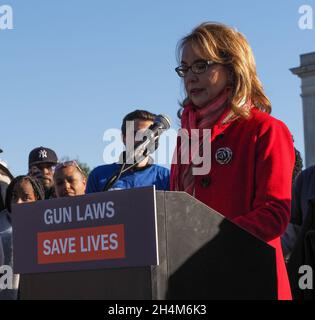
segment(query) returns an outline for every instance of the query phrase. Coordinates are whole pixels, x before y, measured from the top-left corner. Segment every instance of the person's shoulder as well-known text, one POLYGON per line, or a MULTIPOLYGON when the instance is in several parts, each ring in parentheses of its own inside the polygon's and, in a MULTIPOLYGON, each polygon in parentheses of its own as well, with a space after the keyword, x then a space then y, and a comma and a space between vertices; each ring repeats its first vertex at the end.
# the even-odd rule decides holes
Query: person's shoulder
POLYGON ((315 165, 311 166, 305 169, 300 173, 300 177, 303 179, 308 179, 312 181, 315 181, 315 165))
POLYGON ((301 193, 305 197, 314 199, 315 195, 315 167, 314 165, 305 169, 296 177, 295 184, 295 190, 297 193, 301 193))
POLYGON ((155 170, 155 180, 156 178, 155 184, 158 190, 160 190, 169 191, 170 187, 170 171, 168 168, 158 165, 153 165, 153 170, 155 170))
POLYGON ((169 175, 170 171, 168 168, 155 164, 154 164, 151 166, 153 170, 154 170, 162 175, 169 175))
POLYGON ((97 176, 102 175, 107 172, 110 172, 114 170, 118 167, 118 164, 116 163, 111 163, 113 164, 109 164, 101 165, 96 167, 90 172, 90 176, 97 176))
POLYGON ((283 123, 282 121, 274 117, 270 114, 259 109, 259 108, 256 107, 252 109, 250 115, 248 119, 248 121, 250 121, 262 124, 267 123, 273 124, 274 123, 283 123))
POLYGON ((265 131, 271 129, 281 129, 286 131, 289 132, 289 130, 286 124, 282 121, 274 117, 268 113, 261 110, 255 107, 251 111, 249 118, 247 120, 249 125, 258 129, 259 130, 265 131))

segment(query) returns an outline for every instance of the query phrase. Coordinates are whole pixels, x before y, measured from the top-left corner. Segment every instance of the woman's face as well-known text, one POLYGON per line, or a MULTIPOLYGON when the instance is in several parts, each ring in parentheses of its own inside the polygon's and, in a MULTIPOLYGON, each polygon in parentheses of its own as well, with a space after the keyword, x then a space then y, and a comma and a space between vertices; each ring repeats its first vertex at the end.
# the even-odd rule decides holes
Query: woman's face
POLYGON ((73 165, 64 167, 59 169, 55 172, 54 178, 55 186, 56 193, 58 198, 61 197, 68 197, 81 195, 85 195, 86 184, 86 180, 83 176, 81 172, 73 165))
POLYGON ((34 190, 31 184, 28 180, 23 180, 17 183, 16 183, 13 189, 11 201, 11 204, 18 204, 23 203, 32 202, 36 201, 36 197, 34 191, 34 190))
MULTIPOLYGON (((228 82, 228 69, 224 66, 219 64, 209 65, 205 72, 201 74, 194 74, 190 68, 184 79, 184 83, 185 87, 188 97, 197 108, 202 108, 208 105, 211 101, 215 99, 220 92, 225 88, 228 82)), ((189 67, 194 63, 204 59, 196 54, 191 48, 190 44, 186 44, 183 49, 181 65, 189 67)))

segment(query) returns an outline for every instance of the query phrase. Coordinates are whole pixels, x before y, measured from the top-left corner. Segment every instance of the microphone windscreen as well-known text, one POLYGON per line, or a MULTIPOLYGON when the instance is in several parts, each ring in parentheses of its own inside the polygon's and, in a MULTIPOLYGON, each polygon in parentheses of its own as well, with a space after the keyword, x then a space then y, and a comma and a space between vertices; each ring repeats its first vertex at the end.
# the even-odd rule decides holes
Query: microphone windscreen
POLYGON ((171 125, 171 121, 169 117, 165 115, 161 114, 156 117, 155 122, 159 122, 163 125, 163 129, 167 130, 169 129, 171 125))

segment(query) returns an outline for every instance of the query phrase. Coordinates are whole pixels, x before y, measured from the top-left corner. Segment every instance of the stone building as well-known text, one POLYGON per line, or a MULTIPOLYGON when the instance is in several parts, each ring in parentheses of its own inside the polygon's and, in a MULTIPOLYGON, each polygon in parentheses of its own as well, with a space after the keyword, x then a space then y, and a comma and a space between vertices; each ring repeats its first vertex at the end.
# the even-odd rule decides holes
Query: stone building
POLYGON ((315 52, 300 55, 300 66, 295 68, 290 69, 292 73, 296 75, 301 78, 302 83, 301 88, 302 93, 301 93, 303 108, 304 137, 305 149, 305 166, 308 167, 315 164, 315 52))

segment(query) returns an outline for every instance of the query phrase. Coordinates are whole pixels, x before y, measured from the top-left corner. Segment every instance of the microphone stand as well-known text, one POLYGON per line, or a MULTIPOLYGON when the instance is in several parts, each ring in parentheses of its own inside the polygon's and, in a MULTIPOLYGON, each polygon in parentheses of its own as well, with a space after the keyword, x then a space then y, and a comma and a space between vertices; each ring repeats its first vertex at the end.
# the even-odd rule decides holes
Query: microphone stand
POLYGON ((104 192, 107 191, 118 181, 122 174, 130 170, 136 166, 142 161, 146 158, 146 155, 142 155, 136 162, 128 166, 127 167, 126 160, 125 158, 122 165, 120 169, 109 178, 103 189, 104 192))

